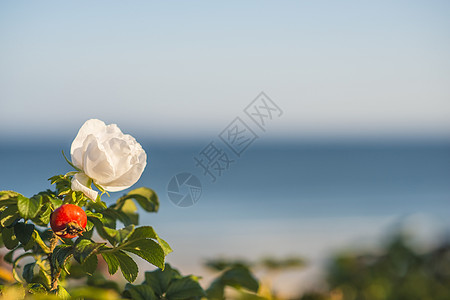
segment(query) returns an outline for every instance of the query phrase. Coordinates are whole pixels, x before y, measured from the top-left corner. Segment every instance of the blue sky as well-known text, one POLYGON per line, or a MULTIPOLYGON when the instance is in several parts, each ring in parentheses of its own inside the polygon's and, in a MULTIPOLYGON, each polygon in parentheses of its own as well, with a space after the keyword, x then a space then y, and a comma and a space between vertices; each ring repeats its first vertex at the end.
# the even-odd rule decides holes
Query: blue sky
POLYGON ((0 9, 0 136, 7 138, 50 135, 73 136, 84 121, 90 118, 98 118, 110 123, 117 123, 125 131, 142 136, 184 137, 217 134, 261 91, 265 91, 286 113, 272 125, 272 136, 449 136, 450 129, 450 1, 380 1, 374 2, 338 1, 180 1, 162 2, 140 1, 1 1, 0 9))

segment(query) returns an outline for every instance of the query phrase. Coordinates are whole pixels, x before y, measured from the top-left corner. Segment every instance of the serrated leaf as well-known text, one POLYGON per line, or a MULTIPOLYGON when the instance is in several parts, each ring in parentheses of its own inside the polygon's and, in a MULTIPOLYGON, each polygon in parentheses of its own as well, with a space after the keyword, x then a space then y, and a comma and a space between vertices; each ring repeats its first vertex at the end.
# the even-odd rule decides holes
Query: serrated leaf
POLYGON ((33 280, 34 274, 34 268, 36 264, 35 262, 27 264, 26 264, 23 269, 22 277, 24 278, 27 283, 29 283, 33 280))
POLYGON ((40 195, 35 195, 34 197, 28 198, 21 196, 18 197, 18 199, 17 204, 20 215, 25 219, 31 219, 35 217, 40 210, 41 208, 42 196, 40 195))
POLYGON ((83 264, 81 265, 83 270, 88 274, 91 275, 96 271, 98 263, 98 260, 97 255, 93 254, 86 259, 85 260, 83 264))
POLYGON ((43 285, 39 283, 32 283, 27 286, 27 288, 29 293, 32 294, 45 294, 47 291, 43 285))
POLYGON ((129 284, 127 284, 124 293, 123 292, 124 297, 126 297, 135 300, 155 300, 159 299, 148 285, 136 285, 136 286, 129 284))
POLYGON ((89 210, 85 210, 85 212, 88 218, 89 217, 94 217, 100 219, 104 218, 102 217, 104 216, 100 213, 95 213, 89 210))
POLYGON ((54 176, 53 176, 48 179, 50 182, 50 184, 54 184, 54 183, 64 179, 64 175, 56 175, 54 176))
POLYGON ((95 243, 89 240, 78 238, 73 248, 73 253, 75 260, 77 260, 82 265, 85 261, 87 259, 92 255, 101 247, 105 245, 105 243, 95 243))
POLYGON ((158 244, 152 240, 148 239, 140 239, 142 240, 137 240, 126 245, 126 247, 122 248, 124 250, 136 254, 150 263, 164 270, 164 256, 165 258, 164 252, 159 244, 158 244))
POLYGON ((164 295, 167 290, 169 285, 172 280, 182 278, 182 277, 178 271, 174 269, 168 264, 166 264, 164 270, 158 269, 154 271, 145 273, 145 277, 144 284, 149 285, 155 293, 160 299, 164 295))
POLYGON ((119 266, 119 262, 118 260, 112 252, 102 252, 101 254, 108 266, 108 270, 109 274, 113 275, 114 274, 117 272, 119 266))
POLYGON ((118 260, 121 271, 125 279, 131 283, 135 280, 138 274, 138 267, 137 265, 131 257, 124 252, 122 251, 116 251, 118 252, 114 252, 114 254, 118 260))
POLYGON ((62 200, 58 198, 53 197, 51 198, 50 199, 51 204, 53 208, 53 210, 54 210, 61 206, 63 202, 62 200))
POLYGON ((17 197, 22 196, 22 195, 16 192, 12 191, 0 191, 0 207, 11 205, 17 203, 17 197))
POLYGON ((200 285, 195 277, 191 276, 187 276, 182 278, 171 281, 166 293, 166 299, 171 300, 177 300, 188 299, 196 297, 202 297, 206 295, 204 291, 200 285))
POLYGON ((32 220, 36 225, 41 226, 47 226, 48 223, 49 225, 50 220, 50 216, 52 212, 51 204, 50 203, 46 203, 46 204, 42 206, 41 211, 37 214, 35 218, 32 219, 32 220))
POLYGON ((89 218, 89 222, 90 220, 94 225, 98 234, 104 239, 108 240, 112 245, 114 242, 114 241, 108 234, 105 230, 105 228, 107 228, 103 223, 102 221, 96 218, 89 218))
POLYGON ((72 246, 64 244, 56 246, 52 254, 51 253, 51 258, 52 264, 58 268, 61 268, 68 273, 69 273, 65 267, 65 262, 69 259, 72 254, 73 256, 73 246, 72 246))
POLYGON ((20 217, 17 205, 11 205, 1 212, 0 219, 0 225, 4 227, 8 227, 12 225, 15 221, 19 219, 20 217))
POLYGON ((19 196, 23 196, 21 194, 14 191, 8 190, 2 190, 4 191, 0 191, 0 201, 7 200, 5 199, 15 198, 19 196))
POLYGON ((87 232, 91 231, 93 229, 94 225, 89 219, 90 218, 88 218, 85 230, 87 231, 84 234, 83 232, 83 237, 85 237, 86 233, 87 232))
POLYGON ((14 249, 18 244, 19 242, 17 238, 14 233, 14 228, 4 228, 2 232, 2 234, 3 242, 6 248, 10 250, 14 249))
POLYGON ((134 225, 130 225, 126 227, 119 230, 113 229, 106 227, 103 228, 110 238, 110 239, 107 240, 111 242, 111 244, 116 245, 121 243, 127 239, 134 231, 134 225))
POLYGON ((26 245, 30 240, 34 231, 35 227, 33 224, 26 224, 22 222, 18 222, 14 227, 14 232, 18 240, 24 245, 26 245))
POLYGON ((159 237, 151 226, 140 226, 142 227, 135 228, 134 232, 132 234, 128 239, 127 241, 131 241, 148 238, 152 239, 156 239, 163 250, 165 255, 166 255, 172 252, 172 250, 168 243, 159 237))
POLYGON ((33 248, 35 244, 35 241, 33 237, 34 233, 35 232, 33 232, 31 237, 28 242, 24 246, 23 244, 23 248, 26 252, 27 251, 33 248))
POLYGON ((69 293, 60 285, 59 284, 56 290, 56 294, 60 299, 67 300, 71 299, 71 297, 69 293))
POLYGON ((135 199, 144 210, 148 212, 157 212, 159 208, 159 200, 157 194, 151 189, 144 187, 140 187, 129 192, 127 195, 123 196, 117 200, 117 207, 120 208, 126 200, 131 199, 135 199))

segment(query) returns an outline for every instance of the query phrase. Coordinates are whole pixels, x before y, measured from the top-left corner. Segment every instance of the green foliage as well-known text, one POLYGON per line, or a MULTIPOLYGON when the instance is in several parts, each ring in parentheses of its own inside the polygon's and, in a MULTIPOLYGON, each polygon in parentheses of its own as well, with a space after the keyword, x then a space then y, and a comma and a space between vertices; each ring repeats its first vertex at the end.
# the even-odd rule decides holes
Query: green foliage
POLYGON ((144 187, 140 187, 131 191, 126 195, 122 197, 117 200, 117 207, 120 208, 123 206, 128 199, 132 199, 136 200, 143 209, 148 212, 157 212, 159 208, 159 200, 157 194, 152 190, 148 188, 144 187))
POLYGON ((450 298, 450 245, 443 245, 437 249, 427 254, 417 254, 409 245, 404 236, 399 235, 386 246, 383 254, 360 253, 356 254, 343 254, 336 257, 329 267, 328 280, 331 287, 341 291, 344 299, 383 299, 427 299, 442 300, 450 298))
POLYGON ((241 266, 235 266, 225 270, 211 285, 206 291, 207 295, 209 299, 225 299, 225 287, 227 286, 232 287, 239 290, 244 289, 256 293, 259 287, 259 283, 248 268, 241 266))
MULTIPOLYGON (((55 191, 47 190, 28 198, 14 191, 0 191, 0 224, 1 240, 4 246, 10 250, 3 259, 13 265, 13 277, 26 289, 20 290, 35 297, 45 295, 49 298, 52 294, 59 299, 69 299, 70 295, 64 287, 65 278, 99 278, 96 274, 99 263, 97 255, 100 255, 106 263, 110 274, 114 274, 120 269, 124 278, 131 283, 137 278, 138 267, 134 259, 135 255, 160 268, 164 268, 165 256, 172 251, 169 245, 157 235, 153 228, 149 226, 138 227, 138 205, 148 212, 157 212, 160 203, 154 191, 144 187, 136 189, 121 197, 109 207, 102 201, 91 202, 83 193, 71 190, 71 178, 75 173, 71 172, 64 175, 58 175, 48 179, 57 186, 55 191), (69 203, 84 207, 88 220, 85 233, 75 240, 63 239, 63 243, 58 245, 58 241, 52 231, 48 229, 51 213, 60 206, 69 203), (92 240, 94 229, 106 242, 92 240), (116 228, 119 222, 123 223, 125 228, 116 228), (54 288, 53 282, 59 279, 60 283, 54 288), (15 253, 21 253, 18 257, 15 253)), ((105 279, 96 279, 95 283, 102 286, 107 290, 93 289, 74 289, 73 295, 84 295, 85 299, 102 299, 119 298, 116 284, 105 279)))
POLYGON ((123 294, 124 297, 132 299, 165 299, 170 300, 193 299, 199 299, 205 296, 205 292, 200 285, 196 276, 183 276, 169 265, 167 263, 164 270, 159 269, 152 272, 146 272, 144 282, 140 285, 135 285, 127 284, 126 288, 123 294))

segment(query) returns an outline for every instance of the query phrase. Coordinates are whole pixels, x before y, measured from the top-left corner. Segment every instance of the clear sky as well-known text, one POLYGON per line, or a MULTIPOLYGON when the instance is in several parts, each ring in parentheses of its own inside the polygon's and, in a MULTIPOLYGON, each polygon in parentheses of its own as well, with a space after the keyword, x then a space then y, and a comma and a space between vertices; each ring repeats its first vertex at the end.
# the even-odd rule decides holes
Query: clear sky
POLYGON ((271 128, 273 135, 312 136, 347 135, 368 136, 398 135, 409 136, 450 135, 450 1, 154 1, 0 1, 0 137, 15 137, 61 135, 73 136, 87 118, 99 118, 109 123, 118 123, 121 128, 136 135, 186 137, 220 132, 261 91, 265 91, 286 112, 271 128))

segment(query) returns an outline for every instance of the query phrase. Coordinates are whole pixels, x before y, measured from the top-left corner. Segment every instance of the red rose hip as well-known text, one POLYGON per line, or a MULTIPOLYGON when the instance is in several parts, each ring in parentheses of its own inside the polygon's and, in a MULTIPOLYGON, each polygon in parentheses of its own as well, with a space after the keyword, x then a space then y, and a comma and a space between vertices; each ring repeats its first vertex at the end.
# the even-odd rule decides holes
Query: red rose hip
POLYGON ((52 229, 57 236, 64 238, 73 238, 83 234, 87 223, 87 218, 86 214, 82 208, 76 205, 72 204, 64 204, 52 212, 50 219, 50 224, 52 229))

